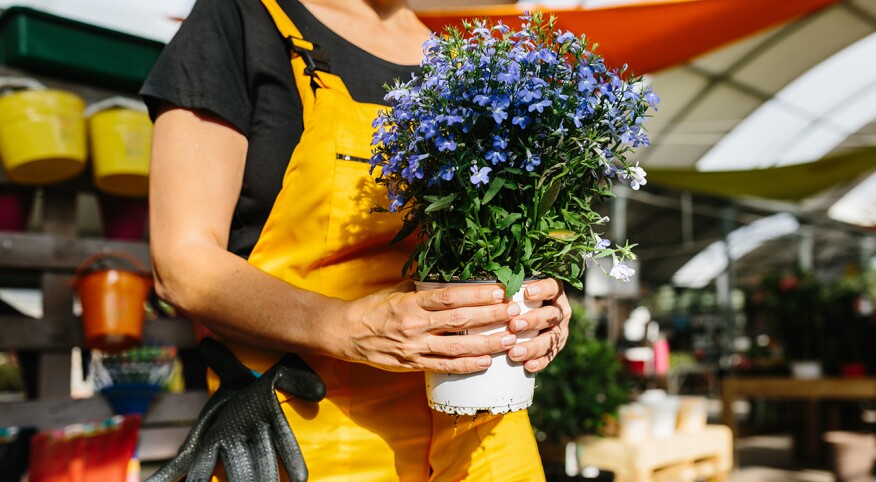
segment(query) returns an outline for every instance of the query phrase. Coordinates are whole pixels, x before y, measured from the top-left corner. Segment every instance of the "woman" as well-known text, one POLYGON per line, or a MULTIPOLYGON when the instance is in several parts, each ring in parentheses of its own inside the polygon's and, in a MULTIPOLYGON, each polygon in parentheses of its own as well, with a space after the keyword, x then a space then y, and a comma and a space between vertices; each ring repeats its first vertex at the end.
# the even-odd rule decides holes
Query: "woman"
POLYGON ((150 196, 150 235, 157 290, 161 297, 212 329, 244 364, 262 373, 285 352, 297 353, 320 375, 327 387, 327 397, 316 406, 278 394, 314 480, 541 480, 543 476, 526 412, 464 420, 427 409, 422 370, 467 374, 489 368, 492 353, 506 352, 532 372, 542 370, 565 342, 570 309, 560 282, 545 279, 529 286, 527 296, 546 305, 523 316, 497 286, 476 286, 417 293, 399 272, 410 245, 387 246, 401 222, 393 215, 368 213, 382 197, 361 158, 369 158, 370 123, 383 101, 383 84, 415 73, 430 32, 401 0, 255 0, 200 0, 158 61, 142 92, 155 119, 150 196), (441 333, 507 322, 509 331, 494 335, 445 337, 441 333), (516 344, 515 332, 535 328, 542 333, 528 342, 516 344))

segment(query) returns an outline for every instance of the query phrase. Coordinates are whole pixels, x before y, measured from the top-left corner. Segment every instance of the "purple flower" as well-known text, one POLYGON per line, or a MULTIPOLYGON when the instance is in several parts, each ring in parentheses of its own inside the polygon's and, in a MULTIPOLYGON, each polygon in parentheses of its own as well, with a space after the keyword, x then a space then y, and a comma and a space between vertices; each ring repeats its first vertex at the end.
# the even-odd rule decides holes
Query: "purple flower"
POLYGON ((571 42, 577 40, 577 37, 572 33, 568 31, 563 32, 562 35, 559 31, 554 34, 557 35, 556 43, 562 43, 571 42))
POLYGON ((529 105, 528 110, 529 112, 538 111, 539 113, 543 113, 544 107, 547 107, 551 105, 552 101, 546 99, 539 102, 534 103, 529 105))
POLYGON ((649 104, 652 108, 657 109, 657 105, 661 99, 654 93, 652 89, 649 88, 645 94, 645 99, 649 104))
POLYGON ((475 185, 484 184, 484 185, 489 182, 489 178, 488 174, 493 170, 489 167, 484 167, 478 170, 477 166, 471 166, 471 170, 472 174, 470 178, 471 183, 475 185))
POLYGON ((453 139, 452 133, 446 137, 442 136, 438 137, 434 142, 436 146, 440 152, 451 151, 455 151, 457 146, 453 139))

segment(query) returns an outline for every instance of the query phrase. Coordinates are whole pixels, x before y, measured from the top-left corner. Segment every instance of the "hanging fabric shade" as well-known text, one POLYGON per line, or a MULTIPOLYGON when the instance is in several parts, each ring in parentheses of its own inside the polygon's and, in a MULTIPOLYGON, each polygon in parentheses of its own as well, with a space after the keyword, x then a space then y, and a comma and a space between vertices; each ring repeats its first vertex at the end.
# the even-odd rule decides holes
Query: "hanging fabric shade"
MULTIPOLYGON (((839 0, 660 0, 603 8, 572 8, 538 9, 556 17, 558 28, 571 31, 576 34, 586 34, 591 43, 599 43, 597 52, 604 56, 608 64, 618 67, 626 62, 637 75, 652 72, 678 64, 737 39, 753 34, 772 26, 813 12, 839 2, 839 0)), ((419 12, 420 20, 435 31, 441 31, 448 25, 460 27, 463 19, 490 17, 495 23, 500 20, 513 28, 521 24, 519 17, 530 6, 508 5, 447 11, 419 12)))
POLYGON ((698 171, 690 169, 647 168, 647 183, 701 194, 731 197, 752 197, 777 200, 800 201, 838 184, 854 180, 876 169, 876 147, 850 151, 809 163, 759 169, 735 171, 698 171))

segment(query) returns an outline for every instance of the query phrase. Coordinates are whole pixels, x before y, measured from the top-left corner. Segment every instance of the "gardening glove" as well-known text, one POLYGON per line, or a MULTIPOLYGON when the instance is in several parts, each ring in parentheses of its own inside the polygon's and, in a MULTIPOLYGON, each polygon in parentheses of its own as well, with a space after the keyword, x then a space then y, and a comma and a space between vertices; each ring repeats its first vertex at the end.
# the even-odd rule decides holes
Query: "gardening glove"
POLYGON ((307 481, 308 474, 303 457, 274 391, 278 388, 302 400, 317 402, 325 396, 325 386, 317 374, 294 354, 287 354, 262 376, 258 378, 238 361, 225 347, 211 339, 205 339, 200 346, 208 365, 220 376, 221 386, 205 406, 177 456, 147 480, 151 482, 169 482, 179 480, 185 476, 187 482, 207 482, 213 474, 218 458, 222 458, 229 482, 275 482, 280 478, 276 459, 278 454, 291 481, 307 481))

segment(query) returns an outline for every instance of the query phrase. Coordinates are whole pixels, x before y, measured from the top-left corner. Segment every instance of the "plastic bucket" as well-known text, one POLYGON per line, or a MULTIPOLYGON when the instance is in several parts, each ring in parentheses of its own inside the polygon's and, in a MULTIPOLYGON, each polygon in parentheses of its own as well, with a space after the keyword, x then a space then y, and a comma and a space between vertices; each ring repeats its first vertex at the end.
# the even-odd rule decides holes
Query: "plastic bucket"
POLYGON ((104 236, 109 239, 134 241, 143 239, 148 215, 148 202, 146 198, 138 198, 122 197, 102 193, 98 195, 98 203, 102 227, 104 236))
POLYGON ((132 414, 144 415, 155 396, 161 390, 161 386, 155 384, 143 383, 112 385, 101 389, 101 393, 112 407, 115 414, 119 415, 132 414))
POLYGON ((41 185, 55 183, 75 177, 84 169, 86 158, 86 143, 83 100, 74 94, 57 90, 24 90, 0 97, 0 156, 10 179, 18 184, 41 185))
POLYGON ((34 198, 34 189, 30 188, 18 186, 5 185, 0 187, 0 231, 16 232, 26 231, 34 198))
POLYGON ((125 415, 90 423, 70 425, 65 428, 40 432, 33 436, 31 443, 28 478, 29 482, 63 482, 82 481, 125 482, 129 463, 136 449, 141 422, 140 415, 125 415))
POLYGON ((115 195, 140 197, 148 195, 149 160, 151 145, 152 123, 147 113, 127 108, 112 108, 95 113, 90 117, 89 124, 93 177, 96 188, 104 192, 115 195))
POLYGON ((73 279, 73 285, 77 291, 82 308, 82 316, 85 344, 88 348, 110 351, 116 351, 138 345, 142 338, 144 315, 144 303, 152 287, 152 279, 144 265, 134 257, 123 252, 97 254, 87 259, 79 266, 73 279), (135 269, 93 269, 96 262, 106 259, 123 260, 135 269))

